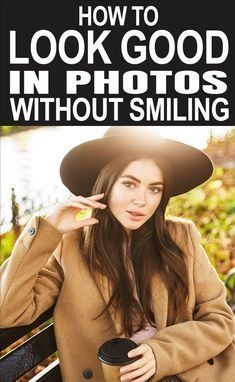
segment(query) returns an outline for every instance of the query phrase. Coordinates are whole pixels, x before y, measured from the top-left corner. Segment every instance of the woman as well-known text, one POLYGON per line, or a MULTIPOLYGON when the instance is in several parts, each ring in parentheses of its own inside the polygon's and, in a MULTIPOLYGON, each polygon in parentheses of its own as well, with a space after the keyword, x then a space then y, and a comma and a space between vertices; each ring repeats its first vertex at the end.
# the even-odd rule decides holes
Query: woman
POLYGON ((120 369, 120 381, 152 381, 218 382, 235 380, 235 361, 233 340, 234 326, 233 314, 226 302, 226 290, 199 244, 199 235, 193 223, 183 219, 165 220, 165 210, 170 197, 186 192, 207 180, 212 172, 212 165, 208 157, 199 150, 175 141, 160 138, 145 128, 123 128, 110 128, 103 138, 81 144, 69 152, 63 160, 61 166, 61 179, 72 193, 78 196, 57 205, 45 218, 33 217, 18 240, 11 257, 3 265, 1 271, 1 327, 17 326, 31 323, 43 312, 55 303, 54 318, 55 331, 63 381, 70 382, 91 380, 97 382, 104 382, 101 366, 97 357, 99 347, 107 340, 118 336, 132 338, 139 346, 129 353, 129 357, 142 356, 139 360, 120 369), (79 213, 92 207, 92 216, 79 219, 79 213))

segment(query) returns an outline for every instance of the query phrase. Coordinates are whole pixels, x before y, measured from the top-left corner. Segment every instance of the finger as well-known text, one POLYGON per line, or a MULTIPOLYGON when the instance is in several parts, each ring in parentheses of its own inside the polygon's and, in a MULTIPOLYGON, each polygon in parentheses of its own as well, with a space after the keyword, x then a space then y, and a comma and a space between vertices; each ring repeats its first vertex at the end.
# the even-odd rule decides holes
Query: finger
POLYGON ((134 349, 129 352, 128 353, 128 357, 130 357, 131 358, 136 356, 145 354, 147 352, 151 349, 149 346, 145 346, 145 344, 144 344, 142 345, 141 345, 134 349))
MULTIPOLYGON (((99 194, 93 195, 92 195, 84 198, 86 198, 87 199, 92 200, 96 201, 94 200, 99 200, 103 198, 104 197, 104 193, 99 194)), ((76 198, 85 197, 81 195, 77 195, 79 196, 76 196, 76 198)))
POLYGON ((94 218, 86 218, 88 219, 79 220, 81 221, 76 221, 74 222, 75 226, 75 229, 77 229, 87 226, 93 225, 99 223, 99 220, 98 220, 94 218))
POLYGON ((121 368, 120 370, 120 374, 122 375, 126 374, 131 373, 134 371, 136 371, 145 368, 144 372, 148 371, 151 367, 154 367, 154 360, 152 357, 150 358, 143 357, 142 359, 132 363, 132 364, 129 365, 121 368))
POLYGON ((76 201, 81 202, 82 204, 90 206, 94 208, 98 208, 103 209, 107 207, 107 205, 96 201, 91 200, 87 198, 80 196, 79 195, 76 199, 76 201))
POLYGON ((135 379, 134 382, 145 382, 150 380, 150 379, 155 373, 154 371, 150 370, 150 371, 143 375, 139 378, 135 379))
POLYGON ((74 201, 67 201, 64 206, 67 208, 68 207, 73 207, 75 208, 84 210, 87 209, 87 205, 86 207, 84 204, 74 201))
POLYGON ((143 359, 143 356, 142 358, 132 363, 131 364, 124 367, 121 367, 120 372, 121 374, 125 374, 137 369, 141 368, 142 367, 146 364, 146 360, 143 359))
POLYGON ((99 194, 93 195, 88 197, 88 199, 93 200, 99 200, 103 198, 104 197, 104 193, 99 194))
POLYGON ((138 377, 141 377, 145 375, 151 370, 151 366, 148 365, 148 364, 143 367, 135 370, 131 372, 121 376, 121 381, 130 381, 134 380, 138 377))

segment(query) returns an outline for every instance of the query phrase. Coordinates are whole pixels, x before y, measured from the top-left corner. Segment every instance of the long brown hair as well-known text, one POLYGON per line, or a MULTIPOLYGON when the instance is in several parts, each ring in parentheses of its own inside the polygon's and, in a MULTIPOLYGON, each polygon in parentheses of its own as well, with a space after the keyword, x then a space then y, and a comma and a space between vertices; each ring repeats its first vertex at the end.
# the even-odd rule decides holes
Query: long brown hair
POLYGON ((99 220, 99 224, 93 225, 86 228, 83 243, 83 250, 93 277, 96 278, 97 273, 107 277, 112 291, 108 305, 95 319, 99 317, 110 307, 121 316, 122 332, 127 336, 131 336, 135 332, 144 328, 146 323, 145 316, 151 325, 155 326, 153 313, 151 307, 151 295, 150 286, 153 275, 157 272, 160 276, 168 291, 168 325, 174 323, 178 316, 184 313, 188 296, 188 281, 185 254, 174 242, 168 231, 168 224, 165 218, 165 210, 169 200, 172 184, 171 167, 164 160, 153 156, 134 153, 121 156, 108 163, 100 172, 92 190, 92 194, 105 193, 102 202, 107 204, 110 196, 113 185, 130 162, 144 157, 153 159, 163 172, 164 178, 164 189, 160 203, 154 215, 137 230, 132 231, 131 242, 128 252, 128 257, 132 263, 136 284, 137 294, 139 301, 134 297, 132 283, 125 266, 124 245, 127 249, 127 235, 122 226, 112 213, 108 207, 104 211, 94 210, 93 216, 99 220), (134 319, 137 329, 133 331, 133 323, 134 319))

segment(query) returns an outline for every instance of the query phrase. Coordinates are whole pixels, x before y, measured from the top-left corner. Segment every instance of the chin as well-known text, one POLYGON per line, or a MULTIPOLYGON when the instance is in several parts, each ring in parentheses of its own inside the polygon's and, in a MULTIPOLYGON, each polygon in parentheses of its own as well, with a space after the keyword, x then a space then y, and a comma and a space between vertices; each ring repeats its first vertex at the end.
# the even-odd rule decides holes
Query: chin
POLYGON ((144 223, 139 224, 137 225, 138 224, 129 225, 123 224, 121 223, 124 229, 133 231, 138 229, 142 226, 143 226, 144 223))

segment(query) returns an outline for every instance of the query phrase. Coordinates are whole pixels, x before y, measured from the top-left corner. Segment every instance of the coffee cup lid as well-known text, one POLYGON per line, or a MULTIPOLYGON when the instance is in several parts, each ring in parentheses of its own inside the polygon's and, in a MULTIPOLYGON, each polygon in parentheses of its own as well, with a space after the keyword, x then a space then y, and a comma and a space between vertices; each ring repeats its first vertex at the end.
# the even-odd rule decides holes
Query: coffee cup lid
POLYGON ((130 351, 138 346, 135 342, 129 339, 121 338, 115 338, 110 340, 109 340, 102 344, 103 345, 99 348, 98 357, 102 362, 111 365, 126 365, 132 363, 142 357, 140 356, 129 358, 127 354, 130 351))

